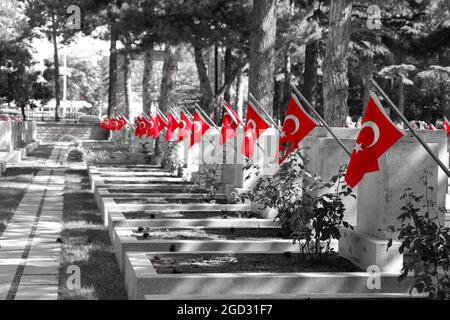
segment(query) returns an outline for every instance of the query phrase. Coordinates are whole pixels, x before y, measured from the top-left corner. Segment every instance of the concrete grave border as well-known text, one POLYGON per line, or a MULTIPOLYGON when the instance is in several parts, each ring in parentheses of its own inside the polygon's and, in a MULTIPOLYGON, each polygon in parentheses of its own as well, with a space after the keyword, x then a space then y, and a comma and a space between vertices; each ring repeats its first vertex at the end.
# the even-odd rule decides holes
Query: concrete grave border
MULTIPOLYGON (((399 284, 397 278, 399 274, 395 273, 381 273, 381 290, 369 290, 367 284, 370 274, 362 272, 353 272, 331 273, 321 272, 299 273, 209 273, 187 274, 157 274, 150 260, 152 254, 176 255, 180 253, 130 252, 125 255, 125 282, 128 298, 132 300, 151 299, 154 294, 156 298, 163 296, 206 296, 224 299, 226 297, 234 295, 293 295, 297 296, 324 295, 344 295, 349 294, 366 296, 370 294, 384 293, 405 295, 409 292, 412 279, 408 278, 399 284)), ((218 252, 196 252, 200 254, 216 253, 218 252)))

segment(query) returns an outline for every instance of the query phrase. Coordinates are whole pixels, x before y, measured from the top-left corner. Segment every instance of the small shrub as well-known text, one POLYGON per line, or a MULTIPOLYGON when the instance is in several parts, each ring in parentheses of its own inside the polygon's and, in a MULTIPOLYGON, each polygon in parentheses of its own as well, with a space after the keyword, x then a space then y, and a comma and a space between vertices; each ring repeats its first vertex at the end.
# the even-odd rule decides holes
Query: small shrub
MULTIPOLYGON (((404 255, 403 264, 399 281, 403 281, 409 273, 413 274, 414 280, 410 293, 415 289, 420 293, 428 294, 428 297, 432 299, 450 299, 450 280, 449 276, 450 266, 450 228, 442 226, 438 218, 438 212, 446 212, 445 208, 436 208, 436 204, 433 200, 429 199, 429 192, 433 192, 434 188, 428 184, 428 176, 432 174, 426 171, 424 175, 420 178, 425 187, 425 194, 418 196, 409 188, 405 189, 404 193, 400 198, 404 204, 401 208, 399 218, 400 226, 393 226, 389 227, 389 231, 395 234, 395 239, 401 242, 399 252, 404 255)), ((388 241, 388 248, 392 246, 393 238, 388 241)))
POLYGON ((217 176, 217 172, 219 168, 219 165, 216 164, 212 165, 205 165, 205 170, 199 174, 198 180, 192 188, 194 190, 204 190, 207 192, 201 192, 202 199, 209 202, 213 201, 216 197, 217 192, 219 189, 221 184, 218 182, 217 176))
MULTIPOLYGON (((278 210, 277 218, 281 225, 285 236, 293 238, 294 242, 299 242, 301 251, 308 258, 312 260, 321 260, 324 255, 332 254, 333 250, 330 246, 332 239, 340 239, 340 226, 351 228, 349 224, 343 220, 345 209, 342 198, 346 196, 353 196, 351 188, 348 187, 343 179, 345 168, 341 168, 337 174, 327 183, 323 183, 320 177, 311 175, 305 168, 308 160, 299 152, 291 153, 275 175, 259 177, 253 190, 241 196, 262 205, 262 209, 271 208, 278 210), (335 192, 319 193, 323 190, 334 187, 335 192)), ((252 169, 259 176, 259 168, 249 162, 245 169, 252 169)), ((251 178, 247 175, 246 179, 251 178)))

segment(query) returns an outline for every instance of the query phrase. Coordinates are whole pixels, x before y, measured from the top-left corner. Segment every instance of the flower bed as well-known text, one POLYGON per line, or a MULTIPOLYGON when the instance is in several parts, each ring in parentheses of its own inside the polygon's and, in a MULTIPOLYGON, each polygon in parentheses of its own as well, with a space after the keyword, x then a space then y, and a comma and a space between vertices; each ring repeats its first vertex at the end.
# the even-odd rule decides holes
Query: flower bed
POLYGON ((322 261, 318 262, 308 261, 303 254, 287 252, 285 253, 256 254, 236 253, 229 254, 223 253, 196 254, 152 255, 149 257, 153 266, 158 274, 189 273, 231 273, 252 272, 250 273, 273 272, 287 273, 294 272, 355 272, 362 271, 349 261, 337 255, 333 255, 322 261))
POLYGON ((179 240, 185 239, 194 240, 219 240, 223 239, 232 240, 236 239, 245 240, 252 240, 263 239, 267 240, 277 238, 284 238, 280 228, 273 227, 265 228, 201 228, 197 227, 193 228, 148 228, 140 227, 133 231, 135 238, 142 241, 150 240, 170 240, 174 239, 179 240))

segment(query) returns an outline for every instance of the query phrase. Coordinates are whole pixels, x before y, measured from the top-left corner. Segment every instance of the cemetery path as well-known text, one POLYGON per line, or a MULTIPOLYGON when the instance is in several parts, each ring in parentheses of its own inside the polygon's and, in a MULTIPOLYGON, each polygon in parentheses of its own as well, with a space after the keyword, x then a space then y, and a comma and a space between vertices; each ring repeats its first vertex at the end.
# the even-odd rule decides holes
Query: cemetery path
MULTIPOLYGON (((65 178, 65 157, 69 144, 65 143, 58 143, 52 146, 50 157, 40 165, 40 169, 31 181, 17 209, 2 235, 0 242, 0 299, 18 300, 23 299, 58 299, 58 293, 61 243, 58 241, 61 233, 62 227, 65 178)), ((33 167, 37 163, 32 161, 25 161, 18 166, 25 167, 33 167)))

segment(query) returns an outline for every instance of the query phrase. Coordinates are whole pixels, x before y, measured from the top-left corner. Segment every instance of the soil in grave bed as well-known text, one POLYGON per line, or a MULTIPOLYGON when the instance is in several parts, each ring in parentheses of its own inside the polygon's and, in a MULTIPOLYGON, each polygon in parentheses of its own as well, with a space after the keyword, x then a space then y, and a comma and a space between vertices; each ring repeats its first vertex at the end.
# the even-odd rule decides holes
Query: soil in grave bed
POLYGON ((183 274, 196 273, 276 273, 317 272, 359 272, 361 270, 349 261, 336 255, 331 256, 319 262, 308 261, 303 254, 297 253, 250 254, 222 254, 186 254, 164 255, 156 255, 149 257, 155 269, 158 274, 168 274, 179 273, 183 274))
POLYGON ((261 218, 261 216, 254 212, 244 211, 221 211, 223 212, 211 211, 194 212, 178 211, 135 211, 131 212, 122 212, 126 219, 216 219, 239 218, 261 218))
POLYGON ((199 199, 174 199, 166 198, 142 199, 136 198, 118 199, 114 198, 114 201, 118 204, 230 204, 226 199, 218 199, 213 202, 207 200, 199 199))
POLYGON ((186 182, 182 181, 159 181, 159 179, 162 179, 166 177, 154 177, 154 179, 150 180, 137 180, 133 181, 113 180, 104 180, 105 185, 106 184, 131 184, 129 185, 138 184, 153 184, 162 183, 171 185, 187 185, 186 182))
POLYGON ((284 238, 281 229, 277 228, 196 228, 188 229, 184 228, 168 229, 164 228, 150 229, 140 231, 144 228, 140 228, 133 231, 134 235, 137 240, 238 240, 265 240, 282 239, 284 238))
POLYGON ((189 185, 187 185, 185 190, 177 188, 164 187, 152 189, 134 189, 130 188, 118 189, 108 189, 109 192, 113 194, 116 193, 143 193, 143 194, 147 193, 151 194, 158 193, 195 193, 195 194, 202 193, 206 194, 208 192, 205 190, 200 190, 194 189, 189 188, 189 185))

